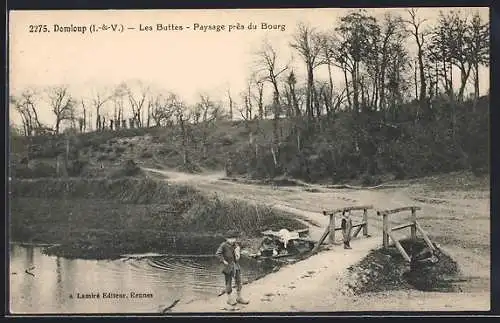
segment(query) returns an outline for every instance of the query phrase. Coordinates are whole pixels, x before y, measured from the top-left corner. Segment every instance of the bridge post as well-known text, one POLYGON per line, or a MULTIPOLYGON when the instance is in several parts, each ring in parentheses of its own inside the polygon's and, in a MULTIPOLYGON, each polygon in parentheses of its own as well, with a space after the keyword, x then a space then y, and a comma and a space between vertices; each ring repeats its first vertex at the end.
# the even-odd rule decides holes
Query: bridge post
POLYGON ((331 215, 330 213, 329 231, 329 242, 330 244, 334 244, 335 242, 335 215, 333 212, 331 215))
POLYGON ((411 239, 412 241, 416 241, 416 229, 417 231, 416 224, 416 210, 417 209, 413 208, 411 210, 411 224, 412 222, 411 231, 411 239))
POLYGON ((364 209, 363 218, 363 223, 364 221, 363 230, 363 234, 364 236, 368 236, 368 213, 366 208, 364 209))
POLYGON ((389 229, 388 214, 384 213, 383 214, 383 247, 386 248, 389 246, 389 235, 388 233, 389 229))

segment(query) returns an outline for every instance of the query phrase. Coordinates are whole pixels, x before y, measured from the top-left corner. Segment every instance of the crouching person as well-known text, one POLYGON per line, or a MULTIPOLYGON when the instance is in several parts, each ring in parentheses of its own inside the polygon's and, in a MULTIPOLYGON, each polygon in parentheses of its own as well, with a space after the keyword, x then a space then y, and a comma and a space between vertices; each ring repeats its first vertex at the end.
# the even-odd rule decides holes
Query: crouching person
POLYGON ((226 302, 230 305, 236 305, 237 303, 244 304, 248 304, 249 302, 241 297, 241 292, 242 288, 241 275, 241 268, 239 263, 240 257, 240 244, 238 240, 239 236, 239 233, 235 231, 230 231, 226 236, 226 241, 222 242, 218 248, 216 254, 224 265, 222 271, 225 278, 225 292, 228 298, 226 302), (235 301, 232 295, 232 279, 234 278, 236 285, 237 296, 235 301))

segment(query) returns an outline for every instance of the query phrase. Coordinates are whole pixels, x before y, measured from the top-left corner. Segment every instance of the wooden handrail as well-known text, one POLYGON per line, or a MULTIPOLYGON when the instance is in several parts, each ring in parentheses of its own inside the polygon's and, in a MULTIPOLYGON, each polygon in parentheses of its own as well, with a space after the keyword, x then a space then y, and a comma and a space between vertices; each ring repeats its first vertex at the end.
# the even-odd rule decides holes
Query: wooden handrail
POLYGON ((391 228, 391 231, 395 231, 409 227, 413 226, 415 224, 413 223, 404 223, 406 224, 402 224, 391 228))
POLYGON ((373 206, 371 205, 367 205, 365 206, 355 206, 340 208, 329 211, 323 211, 323 213, 325 216, 343 212, 345 211, 360 210, 373 209, 373 206))
POLYGON ((380 216, 386 214, 391 214, 398 213, 403 211, 414 210, 421 210, 421 208, 416 206, 412 206, 408 207, 403 207, 390 210, 378 210, 376 214, 380 216))

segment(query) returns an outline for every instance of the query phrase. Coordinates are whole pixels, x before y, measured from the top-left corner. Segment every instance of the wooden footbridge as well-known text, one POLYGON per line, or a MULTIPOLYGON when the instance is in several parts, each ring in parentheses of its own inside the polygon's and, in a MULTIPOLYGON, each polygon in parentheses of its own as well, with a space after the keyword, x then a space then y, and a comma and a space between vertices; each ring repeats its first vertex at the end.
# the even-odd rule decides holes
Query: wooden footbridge
MULTIPOLYGON (((434 252, 435 248, 429 237, 417 220, 416 211, 422 208, 415 206, 409 206, 393 209, 376 211, 377 216, 382 216, 383 223, 382 230, 382 240, 384 248, 388 248, 390 244, 391 239, 397 249, 406 261, 411 262, 411 257, 401 244, 399 240, 395 236, 393 232, 407 228, 410 228, 410 236, 411 240, 416 241, 417 237, 417 231, 422 236, 429 249, 434 252), (397 214, 405 211, 411 211, 408 223, 392 226, 390 217, 397 214)), ((351 219, 356 220, 360 217, 352 217, 352 211, 362 211, 362 215, 360 221, 356 223, 353 221, 352 229, 357 228, 356 230, 353 230, 351 238, 356 238, 362 229, 364 237, 371 237, 368 233, 369 217, 369 210, 373 210, 373 205, 366 205, 362 206, 350 206, 327 211, 323 211, 324 216, 330 216, 329 224, 325 231, 314 248, 312 252, 316 253, 329 235, 329 245, 335 245, 335 232, 343 229, 337 226, 336 218, 338 214, 342 214, 348 211, 351 215, 351 219)))

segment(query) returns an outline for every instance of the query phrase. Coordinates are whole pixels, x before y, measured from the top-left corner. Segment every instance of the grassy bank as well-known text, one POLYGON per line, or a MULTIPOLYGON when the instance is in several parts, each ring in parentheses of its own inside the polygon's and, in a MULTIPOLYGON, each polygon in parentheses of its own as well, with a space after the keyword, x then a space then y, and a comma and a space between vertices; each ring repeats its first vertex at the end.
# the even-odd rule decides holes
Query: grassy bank
POLYGON ((293 229, 304 228, 304 225, 296 221, 288 214, 238 201, 224 201, 216 196, 205 196, 191 187, 174 185, 148 178, 94 179, 76 179, 65 179, 13 180, 11 187, 10 239, 14 241, 61 244, 47 249, 48 253, 67 257, 88 258, 113 258, 125 253, 157 252, 203 254, 212 253, 223 239, 222 235, 229 229, 236 229, 241 231, 246 239, 256 238, 262 230, 286 228, 293 229))

